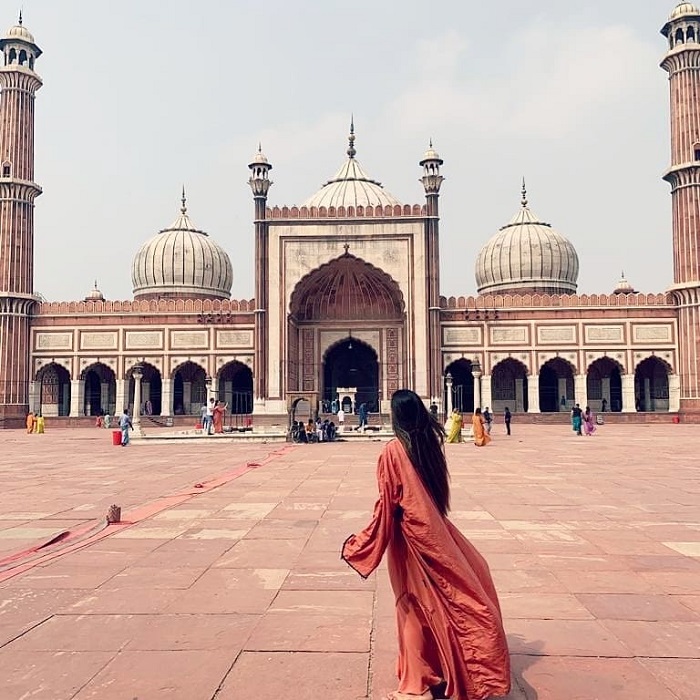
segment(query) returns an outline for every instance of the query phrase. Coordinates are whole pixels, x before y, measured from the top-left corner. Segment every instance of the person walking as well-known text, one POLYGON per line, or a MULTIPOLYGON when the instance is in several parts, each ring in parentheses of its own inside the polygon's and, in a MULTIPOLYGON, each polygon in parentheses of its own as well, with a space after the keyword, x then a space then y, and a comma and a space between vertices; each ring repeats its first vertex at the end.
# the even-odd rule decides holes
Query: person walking
POLYGON ((388 571, 396 602, 399 658, 397 666, 398 690, 388 694, 389 700, 430 700, 434 697, 448 697, 454 700, 480 700, 508 695, 510 688, 510 659, 497 593, 486 560, 448 518, 450 499, 449 474, 443 449, 444 429, 430 417, 419 396, 410 390, 399 390, 391 398, 391 417, 395 438, 386 445, 379 458, 377 472, 379 495, 372 520, 365 530, 348 538, 342 548, 342 558, 364 579, 377 569, 388 548, 388 571))
POLYGON ((449 427, 446 426, 446 443, 459 443, 463 442, 462 432, 463 422, 463 416, 460 411, 454 409, 450 418, 449 427))
POLYGON ((491 441, 491 437, 487 432, 485 428, 485 422, 480 408, 477 408, 473 416, 472 421, 474 444, 475 446, 480 447, 488 445, 491 441))
POLYGON ((596 430, 595 417, 589 406, 587 406, 583 415, 583 429, 586 436, 591 436, 596 430))
POLYGON ((507 435, 510 436, 511 434, 511 425, 512 415, 508 407, 506 407, 504 413, 504 421, 506 429, 507 435))
POLYGON ((205 435, 211 435, 212 433, 214 416, 214 410, 216 405, 216 401, 214 398, 210 398, 209 403, 203 408, 203 412, 204 412, 202 421, 203 429, 205 435))
POLYGON ((582 427, 583 413, 578 403, 576 403, 571 412, 571 416, 572 428, 577 436, 582 436, 582 427))
POLYGON ((338 429, 339 433, 344 431, 345 413, 345 412, 341 405, 337 413, 338 425, 338 429))
POLYGON ((359 423, 357 429, 363 433, 368 423, 368 411, 366 403, 362 402, 360 405, 358 412, 359 418, 359 423))
POLYGON ((214 434, 223 434, 223 426, 224 416, 228 405, 222 401, 216 401, 213 409, 212 420, 213 430, 214 434))
POLYGON ((484 408, 483 416, 485 425, 485 429, 488 435, 492 434, 491 433, 492 424, 493 420, 493 416, 488 407, 484 408))
POLYGON ((33 433, 35 426, 35 415, 33 411, 29 411, 27 415, 25 424, 27 433, 29 434, 33 433))
POLYGON ((119 426, 121 430, 122 435, 121 442, 121 446, 126 447, 129 443, 130 440, 129 435, 129 431, 134 428, 130 417, 128 409, 125 408, 119 422, 119 426))

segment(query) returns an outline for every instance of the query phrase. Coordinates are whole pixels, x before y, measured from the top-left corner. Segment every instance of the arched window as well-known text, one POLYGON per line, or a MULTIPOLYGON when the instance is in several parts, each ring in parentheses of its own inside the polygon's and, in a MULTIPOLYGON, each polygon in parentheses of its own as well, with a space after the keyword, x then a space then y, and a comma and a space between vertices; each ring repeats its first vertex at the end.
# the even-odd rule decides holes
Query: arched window
POLYGON ((20 65, 24 65, 27 61, 27 54, 26 50, 22 49, 19 54, 19 63, 20 65))
POLYGON ((13 65, 16 61, 17 57, 17 53, 15 49, 11 48, 9 52, 9 63, 13 65))
POLYGON ((2 167, 2 176, 3 178, 7 178, 11 177, 11 163, 6 161, 7 162, 3 162, 2 167))
POLYGON ((695 30, 693 27, 689 27, 687 31, 687 42, 692 43, 690 42, 695 43, 696 37, 695 30))
POLYGON ((684 44, 685 40, 684 33, 682 28, 679 28, 676 33, 675 40, 677 45, 678 44, 684 44))

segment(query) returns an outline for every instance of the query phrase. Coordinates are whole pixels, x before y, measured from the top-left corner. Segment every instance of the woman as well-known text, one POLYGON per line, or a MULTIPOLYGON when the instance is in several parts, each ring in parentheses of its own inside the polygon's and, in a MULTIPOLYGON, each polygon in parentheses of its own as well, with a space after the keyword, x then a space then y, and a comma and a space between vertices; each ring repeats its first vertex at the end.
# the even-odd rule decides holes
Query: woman
POLYGON ((26 430, 29 435, 34 431, 35 425, 35 414, 31 411, 27 414, 25 426, 26 424, 26 430))
POLYGON ((508 651, 498 599, 486 561, 447 518, 450 497, 448 472, 443 448, 444 430, 429 414, 419 397, 412 391, 400 390, 391 399, 392 423, 396 438, 387 444, 379 459, 377 473, 379 495, 372 521, 364 531, 349 538, 343 546, 342 558, 365 579, 378 567, 387 547, 389 575, 395 595, 399 641, 398 690, 389 694, 389 700, 433 700, 433 688, 439 696, 460 700, 484 700, 489 697, 507 695, 510 687, 510 668, 508 651))
POLYGON ((596 428, 594 415, 591 410, 589 406, 586 406, 583 418, 583 424, 584 432, 586 436, 591 436, 595 432, 596 428))
POLYGON ((459 443, 463 442, 462 434, 463 420, 463 415, 456 409, 452 412, 446 441, 449 443, 459 443))
POLYGON ((223 434, 223 424, 224 416, 227 406, 228 405, 221 401, 217 401, 214 407, 213 412, 213 418, 214 434, 223 434))
POLYGON ((484 419, 480 408, 476 408, 472 421, 473 425, 473 434, 475 446, 480 447, 488 445, 491 441, 490 435, 486 432, 484 424, 484 419))

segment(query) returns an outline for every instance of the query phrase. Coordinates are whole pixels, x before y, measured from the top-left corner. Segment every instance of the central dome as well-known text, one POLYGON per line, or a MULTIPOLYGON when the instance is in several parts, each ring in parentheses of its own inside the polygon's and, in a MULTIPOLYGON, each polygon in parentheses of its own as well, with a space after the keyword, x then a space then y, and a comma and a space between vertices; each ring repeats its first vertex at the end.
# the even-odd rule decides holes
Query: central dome
POLYGON ((143 245, 135 257, 132 266, 132 277, 134 296, 138 299, 181 297, 223 299, 230 297, 233 274, 231 261, 227 253, 205 233, 195 228, 187 214, 186 202, 183 190, 181 213, 171 226, 161 231, 143 245))
POLYGON ((539 220, 529 208, 525 188, 523 184, 522 207, 509 223, 501 229, 482 249, 476 262, 476 281, 479 294, 540 292, 554 294, 576 293, 579 267, 578 257, 575 248, 565 237, 555 231, 550 225, 539 220))
POLYGON ((311 207, 349 207, 368 206, 377 207, 394 206, 400 204, 398 200, 384 189, 380 182, 370 179, 356 159, 354 124, 351 123, 349 146, 347 151, 348 159, 341 167, 332 179, 325 183, 321 189, 304 202, 302 206, 311 207))

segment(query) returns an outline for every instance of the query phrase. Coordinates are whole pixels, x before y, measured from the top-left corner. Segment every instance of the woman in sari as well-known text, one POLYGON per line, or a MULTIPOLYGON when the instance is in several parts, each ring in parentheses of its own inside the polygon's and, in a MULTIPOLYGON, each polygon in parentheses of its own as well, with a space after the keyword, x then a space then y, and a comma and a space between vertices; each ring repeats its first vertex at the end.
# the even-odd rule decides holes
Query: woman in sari
POLYGON ((26 417, 26 429, 28 434, 30 434, 34 431, 35 423, 35 415, 31 410, 26 417))
POLYGON ((491 437, 486 431, 482 414, 481 409, 477 408, 474 413, 472 421, 473 425, 473 434, 475 446, 480 447, 485 446, 491 442, 491 437))
POLYGON ((443 448, 444 430, 430 415, 419 397, 412 391, 400 390, 391 399, 392 423, 396 438, 387 444, 379 459, 377 470, 379 493, 372 520, 365 530, 348 538, 343 546, 342 558, 365 579, 379 566, 388 547, 388 572, 396 600, 399 657, 397 667, 398 689, 388 695, 389 700, 431 700, 435 697, 448 697, 454 700, 479 700, 508 694, 510 687, 510 661, 498 598, 486 560, 447 518, 450 496, 448 471, 443 448))
POLYGON ((596 431, 595 419, 594 415, 589 407, 587 406, 584 413, 583 420, 583 426, 584 432, 586 436, 590 436, 596 431))
POLYGON ((452 414, 446 441, 448 443, 459 443, 463 442, 462 434, 463 418, 462 414, 458 410, 454 409, 452 414))
POLYGON ((221 401, 217 401, 213 411, 213 419, 214 433, 219 434, 223 433, 223 420, 227 405, 221 401))

